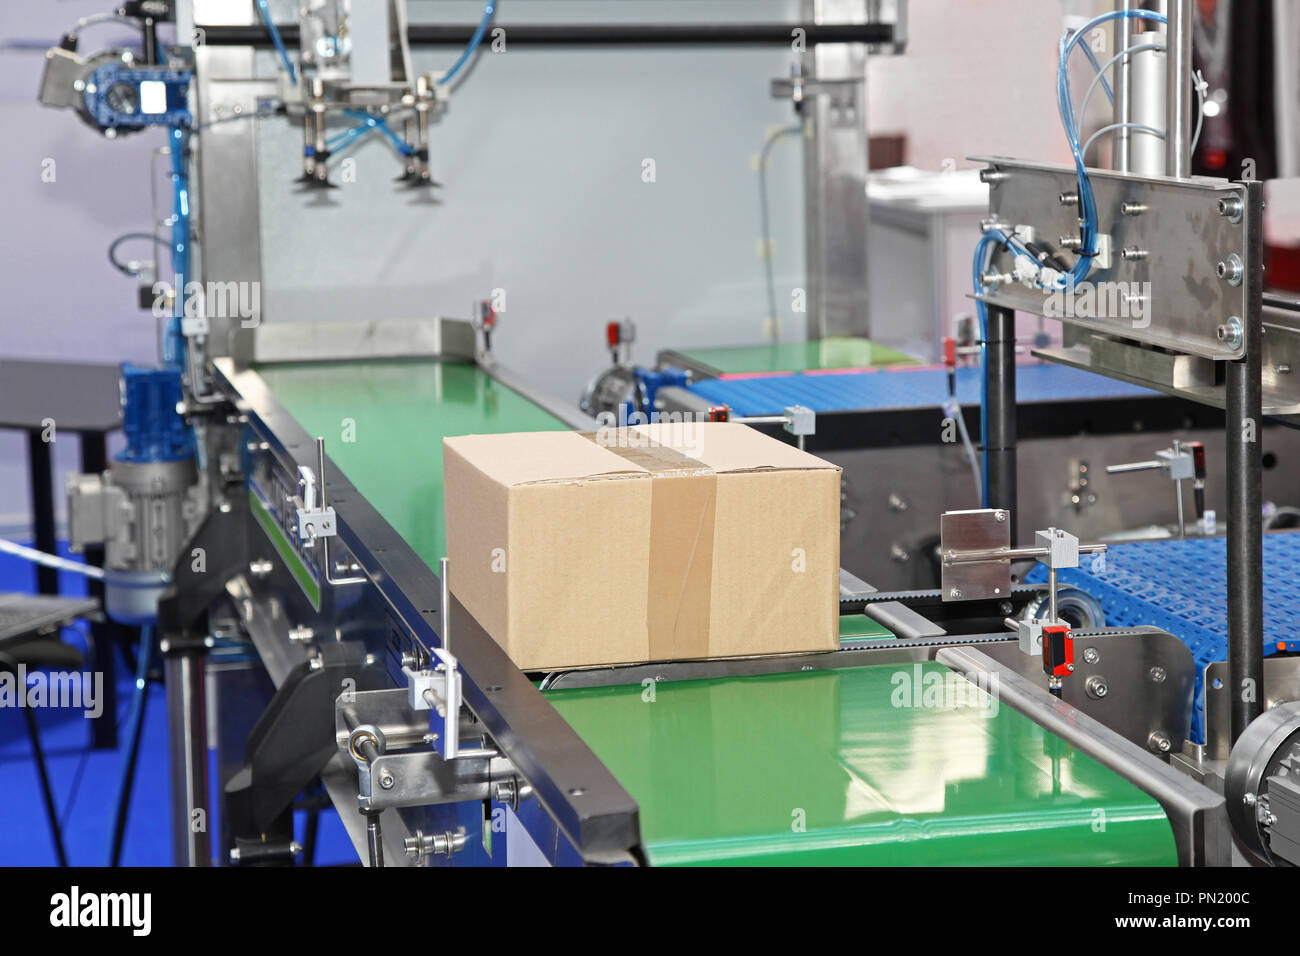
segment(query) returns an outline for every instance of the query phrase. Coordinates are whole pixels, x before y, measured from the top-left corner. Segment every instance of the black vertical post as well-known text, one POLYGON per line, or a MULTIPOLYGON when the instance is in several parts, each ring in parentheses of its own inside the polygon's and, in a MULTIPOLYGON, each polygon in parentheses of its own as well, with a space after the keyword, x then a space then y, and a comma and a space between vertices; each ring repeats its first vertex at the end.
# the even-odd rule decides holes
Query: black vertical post
POLYGON ((156 65, 160 63, 158 52, 158 39, 157 22, 151 17, 145 17, 142 21, 141 29, 142 33, 142 51, 144 62, 151 65, 156 65))
POLYGON ((1013 546, 1017 543, 1016 396, 1015 365, 1015 310, 989 305, 987 314, 985 375, 986 379, 986 403, 982 413, 986 416, 986 446, 983 450, 989 507, 1004 509, 1009 512, 1011 542, 1013 546))
MULTIPOLYGON (((35 541, 34 545, 37 550, 54 553, 56 549, 55 518, 52 486, 53 482, 52 444, 44 440, 42 428, 28 429, 28 444, 31 509, 35 541)), ((57 594, 59 590, 57 569, 35 565, 37 589, 40 594, 57 594)))
MULTIPOLYGON (((90 623, 93 646, 92 670, 103 675, 103 712, 91 722, 91 745, 96 749, 117 749, 116 646, 121 637, 122 629, 115 623, 106 619, 90 623)), ((106 437, 103 432, 81 432, 80 437, 81 469, 84 474, 100 474, 107 468, 106 437)), ((84 557, 87 564, 103 567, 105 553, 102 545, 85 547, 84 557)), ((104 605, 104 582, 92 578, 88 579, 88 594, 104 605)))
POLYGON ((1264 698, 1263 663, 1263 579, 1260 434, 1262 423, 1261 349, 1263 268, 1262 263, 1262 182, 1247 183, 1247 261, 1254 264, 1247 276, 1246 315, 1241 318, 1245 355, 1241 360, 1226 363, 1226 457, 1228 496, 1227 562, 1228 566, 1228 647, 1229 681, 1232 694, 1231 731, 1233 743, 1262 711, 1264 698))

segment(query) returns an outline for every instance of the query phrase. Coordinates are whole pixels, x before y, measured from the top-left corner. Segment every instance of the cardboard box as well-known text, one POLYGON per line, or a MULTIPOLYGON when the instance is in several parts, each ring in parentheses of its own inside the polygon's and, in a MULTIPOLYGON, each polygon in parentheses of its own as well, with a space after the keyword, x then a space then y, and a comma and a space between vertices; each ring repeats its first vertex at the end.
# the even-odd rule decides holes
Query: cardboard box
POLYGON ((840 468, 741 424, 692 422, 601 429, 593 433, 549 432, 451 437, 444 440, 444 480, 450 589, 522 670, 548 670, 651 661, 832 650, 838 647, 840 468))

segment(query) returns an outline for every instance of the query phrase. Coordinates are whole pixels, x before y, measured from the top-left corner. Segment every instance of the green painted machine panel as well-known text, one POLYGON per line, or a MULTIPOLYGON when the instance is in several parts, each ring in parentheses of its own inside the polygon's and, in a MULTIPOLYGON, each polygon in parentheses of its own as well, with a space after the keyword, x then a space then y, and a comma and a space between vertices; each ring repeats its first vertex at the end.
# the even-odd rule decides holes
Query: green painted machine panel
POLYGON ((561 421, 473 365, 423 360, 278 365, 261 368, 258 374, 308 433, 325 437, 327 454, 426 563, 436 569, 444 551, 442 438, 450 435, 566 429, 561 421))
POLYGON ((639 684, 548 692, 548 698, 638 801, 644 847, 651 863, 663 865, 1177 865, 1172 829, 1158 804, 1131 784, 938 663, 923 663, 662 683, 648 689, 639 684))
POLYGON ((714 369, 717 374, 739 374, 797 372, 816 370, 858 368, 920 364, 912 356, 861 338, 839 337, 806 342, 772 344, 742 347, 705 348, 679 350, 680 354, 695 363, 714 369))

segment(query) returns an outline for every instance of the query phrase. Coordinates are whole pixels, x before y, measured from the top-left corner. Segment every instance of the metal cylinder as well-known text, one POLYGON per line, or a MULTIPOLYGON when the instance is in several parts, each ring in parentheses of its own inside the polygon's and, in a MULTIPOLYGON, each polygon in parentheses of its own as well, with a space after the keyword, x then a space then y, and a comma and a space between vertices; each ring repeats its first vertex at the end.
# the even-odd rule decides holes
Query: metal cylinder
POLYGON ((174 864, 178 866, 208 866, 211 862, 211 846, 209 840, 209 826, 205 684, 205 657, 203 651, 176 652, 166 657, 165 675, 168 713, 171 780, 173 849, 174 864))
POLYGON ((118 539, 107 541, 107 561, 110 567, 130 571, 170 570, 182 545, 188 538, 184 509, 187 490, 197 481, 197 471, 193 457, 169 461, 134 462, 115 460, 110 467, 111 482, 126 494, 130 504, 134 532, 128 540, 118 539))
MULTIPOLYGON (((1128 57, 1123 57, 1115 64, 1114 74, 1112 123, 1125 124, 1131 121, 1131 66, 1128 57)), ((1112 165, 1115 170, 1129 173, 1131 158, 1131 130, 1120 125, 1112 134, 1112 165)), ((1115 53, 1125 50, 1131 45, 1134 32, 1133 18, 1121 17, 1114 22, 1113 32, 1115 53)), ((1127 11, 1133 9, 1135 0, 1120 0, 1116 5, 1116 10, 1127 11)))
POLYGON ((1187 179, 1191 173, 1192 96, 1191 91, 1192 63, 1192 0, 1167 0, 1166 96, 1164 129, 1165 175, 1187 179))
POLYGON ((381 826, 378 812, 366 813, 367 840, 369 864, 372 868, 380 868, 384 866, 384 858, 381 826))
MULTIPOLYGON (((1127 58, 1130 62, 1130 122, 1157 130, 1164 130, 1166 121, 1166 51, 1144 50, 1127 58)), ((1154 134, 1137 130, 1121 130, 1116 133, 1131 132, 1129 140, 1129 171, 1138 175, 1161 175, 1165 173, 1166 163, 1164 143, 1154 134)), ((1160 38, 1160 33, 1151 32, 1140 36, 1150 38, 1150 42, 1160 38)))
POLYGON ((673 386, 663 386, 656 392, 656 410, 664 413, 683 412, 701 415, 707 418, 708 413, 717 404, 694 393, 683 387, 673 386))
POLYGON ((125 495, 127 518, 106 542, 105 609, 113 619, 123 623, 143 623, 156 618, 158 600, 170 584, 173 567, 190 531, 191 517, 186 511, 188 491, 197 482, 197 471, 193 457, 167 461, 112 461, 107 481, 125 495))
POLYGON ((1224 793, 1227 812, 1234 831, 1246 848, 1264 861, 1276 862, 1270 846, 1268 816, 1264 809, 1267 805, 1270 778, 1280 773, 1289 777, 1290 768, 1281 766, 1282 762, 1293 763, 1295 746, 1300 739, 1300 701, 1282 702, 1256 720, 1234 744, 1224 772, 1224 793))

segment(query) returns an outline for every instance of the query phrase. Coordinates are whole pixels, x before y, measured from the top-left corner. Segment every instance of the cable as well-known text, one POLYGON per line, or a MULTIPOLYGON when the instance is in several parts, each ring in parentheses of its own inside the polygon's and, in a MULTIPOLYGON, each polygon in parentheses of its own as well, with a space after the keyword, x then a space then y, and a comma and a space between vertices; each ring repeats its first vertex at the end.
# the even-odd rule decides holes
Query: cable
POLYGON ((1068 64, 1070 54, 1082 38, 1095 27, 1110 21, 1124 18, 1147 19, 1163 23, 1167 22, 1166 16, 1157 12, 1139 9, 1113 11, 1097 16, 1074 33, 1064 32, 1059 43, 1058 86, 1058 110, 1075 163, 1078 186, 1080 220, 1080 249, 1072 267, 1055 288, 1085 280, 1096 254, 1098 218, 1094 195, 1086 169, 1069 83, 1068 64))
POLYGON ((349 109, 344 111, 345 115, 362 121, 358 125, 340 134, 334 139, 327 143, 327 148, 331 155, 372 131, 377 130, 385 135, 401 155, 406 156, 414 155, 415 149, 405 142, 389 127, 385 118, 362 111, 349 109))
MULTIPOLYGON (((1166 49, 1165 45, 1160 43, 1146 43, 1133 45, 1118 53, 1101 66, 1091 82, 1079 107, 1076 112, 1081 117, 1086 116, 1089 103, 1099 81, 1105 84, 1104 76, 1106 71, 1114 65, 1122 58, 1144 50, 1161 51, 1166 49)), ((1113 104, 1113 96, 1109 97, 1113 104)))
POLYGON ((483 15, 465 50, 447 73, 437 81, 441 85, 446 85, 451 83, 469 61, 477 50, 495 13, 495 0, 487 0, 483 15))
POLYGON ((957 425, 971 470, 975 489, 976 500, 982 503, 984 495, 984 484, 983 473, 978 456, 970 438, 960 405, 956 400, 955 391, 950 391, 949 398, 943 403, 942 408, 945 416, 955 421, 957 425))
POLYGON ((108 866, 119 866, 138 757, 148 693, 148 672, 152 654, 152 643, 153 629, 151 625, 142 625, 136 660, 136 689, 128 721, 128 749, 123 761, 117 794, 113 827, 110 837, 108 866))
POLYGON ((127 26, 134 30, 140 30, 140 22, 122 14, 112 13, 97 13, 80 18, 75 27, 68 33, 73 36, 86 27, 107 23, 115 23, 127 26))
POLYGON ((0 536, 0 552, 8 553, 42 566, 77 574, 98 580, 103 580, 105 576, 104 569, 96 566, 71 560, 21 545, 0 536))
POLYGON ((226 123, 244 120, 259 119, 280 114, 282 107, 277 107, 272 109, 242 113, 211 120, 193 127, 194 131, 201 131, 210 127, 226 123))
POLYGON ((272 42, 280 57, 292 85, 297 85, 297 77, 294 67, 279 31, 272 18, 269 10, 267 0, 255 0, 256 7, 270 35, 272 42))
POLYGON ((802 133, 802 126, 788 126, 773 131, 766 139, 762 148, 758 164, 761 228, 762 232, 763 252, 769 317, 775 330, 779 324, 775 295, 775 288, 770 244, 771 240, 770 219, 766 178, 766 171, 769 154, 775 143, 786 136, 802 133))
POLYGON ((168 242, 161 237, 149 233, 137 232, 130 232, 117 237, 108 248, 108 258, 111 264, 116 270, 129 277, 136 277, 140 275, 140 270, 130 268, 129 264, 123 264, 116 257, 117 250, 122 243, 132 240, 151 240, 156 244, 166 247, 168 242))
POLYGON ((1197 120, 1190 147, 1191 152, 1195 152, 1201 134, 1204 116, 1206 90, 1208 86, 1200 70, 1196 70, 1193 77, 1195 90, 1198 97, 1197 120))
POLYGON ((1124 128, 1153 135, 1160 139, 1165 139, 1165 132, 1144 124, 1130 122, 1110 124, 1099 129, 1091 135, 1082 148, 1085 155, 1094 142, 1100 137, 1108 133, 1124 128))
POLYGON ((1109 83, 1104 76, 1104 71, 1110 66, 1110 62, 1104 66, 1100 66, 1094 53, 1089 45, 1085 44, 1081 48, 1084 52, 1086 57, 1096 73, 1101 82, 1103 88, 1108 100, 1113 104, 1114 100, 1113 92, 1109 83))
MULTIPOLYGON (((1085 157, 1092 143, 1103 134, 1123 128, 1128 128, 1153 134, 1163 139, 1166 133, 1147 125, 1130 123, 1108 125, 1096 131, 1085 143, 1081 150, 1085 157)), ((1197 122, 1190 148, 1194 151, 1199 140, 1203 122, 1204 110, 1205 83, 1198 70, 1193 77, 1193 85, 1198 99, 1197 122)), ((1145 50, 1166 50, 1163 44, 1143 44, 1131 47, 1112 58, 1101 69, 1107 69, 1117 60, 1124 55, 1145 50)), ((1101 76, 1100 72, 1089 87, 1077 112, 1079 116, 1086 115, 1087 107, 1091 96, 1101 76)))

